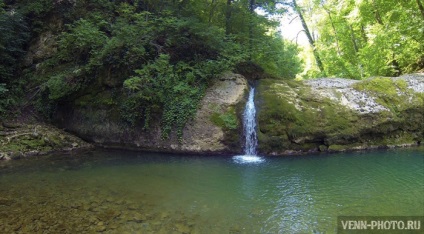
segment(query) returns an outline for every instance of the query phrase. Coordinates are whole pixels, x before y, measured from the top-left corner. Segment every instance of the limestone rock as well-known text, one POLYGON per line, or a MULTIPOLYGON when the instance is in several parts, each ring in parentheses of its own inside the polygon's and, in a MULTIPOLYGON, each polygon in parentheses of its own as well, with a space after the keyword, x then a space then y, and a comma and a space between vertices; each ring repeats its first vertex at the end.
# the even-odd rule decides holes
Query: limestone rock
POLYGON ((400 147, 406 145, 417 145, 424 140, 424 74, 413 74, 395 78, 389 77, 376 77, 361 81, 336 78, 326 78, 302 81, 261 80, 258 89, 258 99, 259 145, 261 153, 275 155, 304 153, 311 152, 358 150, 386 147, 400 147))
POLYGON ((226 74, 209 89, 201 102, 200 107, 195 118, 186 125, 183 136, 183 142, 181 149, 193 152, 202 152, 206 151, 211 152, 224 151, 228 148, 224 143, 225 132, 223 128, 214 124, 211 119, 211 116, 215 113, 220 113, 228 108, 228 107, 236 105, 242 101, 245 95, 245 91, 247 90, 247 81, 243 76, 234 74, 226 74))
POLYGON ((128 148, 140 150, 201 153, 236 153, 241 151, 241 145, 239 141, 239 137, 242 126, 238 122, 238 112, 246 97, 248 86, 247 80, 243 76, 231 73, 225 73, 221 78, 217 80, 205 93, 195 117, 187 122, 182 134, 182 139, 178 139, 175 133, 170 134, 169 139, 162 139, 161 134, 161 124, 159 119, 153 119, 148 130, 143 130, 143 126, 128 126, 119 115, 120 111, 118 106, 114 107, 104 105, 92 104, 92 99, 100 99, 111 95, 108 90, 100 93, 95 97, 81 97, 85 100, 76 100, 72 106, 64 106, 59 112, 57 122, 59 126, 83 138, 105 147, 122 148, 128 148))

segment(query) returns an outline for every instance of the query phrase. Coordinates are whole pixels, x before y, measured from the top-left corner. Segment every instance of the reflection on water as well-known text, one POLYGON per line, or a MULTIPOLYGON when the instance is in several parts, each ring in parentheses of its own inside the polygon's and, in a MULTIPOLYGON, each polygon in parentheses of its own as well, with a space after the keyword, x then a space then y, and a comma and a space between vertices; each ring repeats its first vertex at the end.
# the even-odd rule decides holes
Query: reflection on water
POLYGON ((79 155, 57 155, 0 163, 0 233, 58 233, 62 232, 75 233, 99 232, 114 233, 321 233, 334 233, 337 215, 370 215, 381 216, 424 215, 424 150, 417 148, 406 150, 296 157, 268 158, 261 163, 239 163, 232 158, 220 157, 204 157, 140 153, 117 151, 108 152, 102 151, 79 155))

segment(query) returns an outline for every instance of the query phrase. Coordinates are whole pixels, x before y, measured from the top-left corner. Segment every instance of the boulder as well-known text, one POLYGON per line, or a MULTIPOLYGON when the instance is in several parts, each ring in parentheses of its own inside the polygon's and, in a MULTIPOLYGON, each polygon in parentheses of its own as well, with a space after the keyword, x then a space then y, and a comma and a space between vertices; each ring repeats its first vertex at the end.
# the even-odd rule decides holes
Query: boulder
POLYGON ((25 123, 13 121, 3 122, 6 131, 0 131, 0 160, 7 160, 46 154, 51 152, 83 150, 92 148, 91 145, 76 137, 53 126, 42 123, 32 124, 34 123, 25 123))
POLYGON ((266 79, 259 82, 257 99, 258 113, 258 125, 259 149, 262 154, 275 155, 294 154, 323 151, 342 151, 416 145, 420 144, 424 138, 424 74, 413 74, 395 78, 389 77, 375 77, 360 81, 335 78, 326 78, 302 81, 290 81, 266 79))

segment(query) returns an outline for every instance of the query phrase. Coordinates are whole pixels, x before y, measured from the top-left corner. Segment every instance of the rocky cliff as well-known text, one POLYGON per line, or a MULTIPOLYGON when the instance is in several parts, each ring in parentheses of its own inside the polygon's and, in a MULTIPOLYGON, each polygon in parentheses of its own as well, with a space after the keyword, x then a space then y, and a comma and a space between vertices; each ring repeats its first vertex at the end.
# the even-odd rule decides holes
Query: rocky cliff
POLYGON ((357 150, 362 149, 416 145, 420 144, 424 138, 424 74, 414 74, 396 78, 376 77, 361 81, 332 78, 318 79, 302 81, 261 80, 259 84, 257 104, 259 109, 258 118, 259 127, 258 131, 260 152, 269 155, 295 154, 311 152, 357 150))
POLYGON ((198 153, 237 153, 241 151, 240 137, 241 133, 240 113, 243 109, 243 104, 248 87, 246 79, 240 75, 226 73, 208 89, 199 106, 196 116, 188 122, 183 130, 182 138, 178 138, 175 134, 171 134, 169 138, 163 139, 161 132, 161 124, 158 118, 153 118, 149 128, 144 130, 142 125, 131 125, 123 121, 119 113, 119 106, 101 100, 110 100, 112 91, 102 91, 94 95, 80 97, 73 102, 61 107, 57 121, 59 126, 88 141, 104 147, 108 147, 155 151, 198 153))
MULTIPOLYGON (((263 155, 280 155, 301 154, 315 152, 329 152, 420 145, 424 138, 424 74, 414 74, 396 78, 376 77, 361 81, 333 78, 318 79, 302 81, 264 79, 257 81, 256 105, 258 110, 258 124, 259 152, 263 155)), ((248 82, 243 76, 227 72, 209 88, 199 105, 196 115, 186 125, 179 139, 175 133, 164 139, 161 133, 161 123, 158 118, 152 119, 149 129, 144 129, 142 125, 130 125, 123 120, 117 102, 110 101, 115 97, 112 90, 105 90, 79 97, 72 102, 62 105, 57 114, 56 125, 87 141, 103 147, 168 152, 178 152, 202 154, 237 154, 242 152, 243 138, 241 117, 247 96, 248 82)), ((16 125, 4 123, 0 128, 0 158, 6 159, 14 156, 40 154, 54 150, 69 150, 75 148, 88 148, 89 145, 67 133, 50 126, 33 124, 29 125, 16 125)))

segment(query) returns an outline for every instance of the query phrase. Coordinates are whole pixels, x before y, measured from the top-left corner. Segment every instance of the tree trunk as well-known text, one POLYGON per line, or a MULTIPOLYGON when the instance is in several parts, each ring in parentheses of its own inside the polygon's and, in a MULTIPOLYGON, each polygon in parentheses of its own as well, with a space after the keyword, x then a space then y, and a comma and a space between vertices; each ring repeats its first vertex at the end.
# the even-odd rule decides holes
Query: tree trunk
POLYGON ((392 63, 393 75, 396 77, 400 76, 402 73, 402 71, 398 62, 395 57, 395 53, 393 53, 392 58, 392 63))
POLYGON ((355 53, 355 57, 358 64, 360 73, 360 77, 363 78, 363 66, 360 59, 358 58, 359 48, 357 41, 357 39, 355 35, 355 33, 353 29, 352 25, 348 25, 350 30, 351 38, 353 46, 355 53))
POLYGON ((298 14, 300 19, 306 35, 311 46, 313 50, 313 52, 317 65, 321 72, 325 75, 325 72, 323 64, 320 58, 315 46, 315 42, 310 32, 302 13, 301 10, 297 4, 296 0, 293 0, 294 8, 295 10, 298 14))
POLYGON ((213 17, 216 7, 216 0, 212 0, 210 8, 208 23, 211 24, 212 22, 213 17))
POLYGON ((384 25, 384 24, 379 11, 378 8, 377 4, 376 4, 375 0, 372 0, 372 4, 374 9, 374 12, 376 20, 380 25, 384 25))
POLYGON ((253 31, 254 21, 254 17, 255 11, 254 13, 255 8, 256 0, 249 0, 249 10, 250 14, 249 31, 249 59, 252 60, 253 46, 253 31))
POLYGON ((351 38, 353 45, 355 53, 355 56, 359 51, 359 49, 356 38, 353 28, 350 24, 349 26, 351 37, 351 38))
POLYGON ((342 54, 341 53, 341 52, 338 39, 337 31, 334 24, 331 14, 331 12, 322 4, 323 9, 325 10, 329 17, 330 22, 335 35, 336 44, 337 48, 338 55, 342 54))
POLYGON ((365 45, 368 41, 368 38, 366 34, 364 25, 361 23, 361 34, 363 41, 364 39, 365 45))
POLYGON ((225 27, 225 31, 226 35, 229 35, 231 32, 231 21, 232 5, 232 0, 227 0, 226 11, 226 16, 225 27))
POLYGON ((423 5, 420 0, 416 0, 417 4, 422 16, 423 20, 424 20, 424 9, 423 5))

